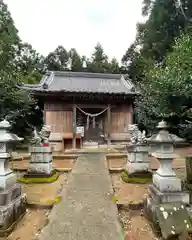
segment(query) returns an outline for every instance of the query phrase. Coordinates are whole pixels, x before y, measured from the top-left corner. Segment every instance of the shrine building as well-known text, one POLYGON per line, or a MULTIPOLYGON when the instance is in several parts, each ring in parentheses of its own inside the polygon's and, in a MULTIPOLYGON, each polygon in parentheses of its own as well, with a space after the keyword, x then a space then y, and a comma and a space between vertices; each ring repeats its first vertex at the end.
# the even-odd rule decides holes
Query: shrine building
POLYGON ((49 72, 45 75, 43 77, 39 84, 25 84, 19 87, 28 91, 44 105, 44 124, 51 126, 52 132, 50 138, 50 142, 54 148, 55 151, 62 151, 71 148, 81 148, 85 142, 97 142, 102 144, 107 143, 121 142, 129 140, 127 133, 128 125, 133 123, 133 104, 135 97, 139 94, 135 89, 135 87, 129 79, 126 79, 126 75, 116 74, 97 73, 77 72, 59 72, 49 72))

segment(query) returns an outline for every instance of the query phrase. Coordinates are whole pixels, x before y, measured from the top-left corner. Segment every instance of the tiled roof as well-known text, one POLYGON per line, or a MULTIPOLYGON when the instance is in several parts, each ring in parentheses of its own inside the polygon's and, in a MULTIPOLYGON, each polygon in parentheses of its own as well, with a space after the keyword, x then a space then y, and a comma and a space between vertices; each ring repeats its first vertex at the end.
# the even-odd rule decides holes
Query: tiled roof
POLYGON ((19 87, 23 89, 41 92, 63 92, 86 93, 98 93, 119 94, 127 94, 136 95, 137 93, 134 86, 130 80, 125 80, 125 75, 115 74, 89 73, 83 72, 48 72, 42 79, 39 84, 35 84, 33 85, 29 84, 25 84, 19 87))

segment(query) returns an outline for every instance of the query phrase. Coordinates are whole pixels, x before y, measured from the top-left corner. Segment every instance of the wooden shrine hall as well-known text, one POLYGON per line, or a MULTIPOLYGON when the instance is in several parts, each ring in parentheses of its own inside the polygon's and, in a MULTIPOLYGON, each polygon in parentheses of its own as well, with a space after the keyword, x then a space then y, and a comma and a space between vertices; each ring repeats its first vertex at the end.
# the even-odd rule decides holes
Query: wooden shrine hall
POLYGON ((107 143, 123 141, 127 141, 128 137, 127 133, 128 125, 133 123, 133 103, 135 96, 139 94, 130 80, 123 75, 117 74, 91 73, 83 72, 48 72, 42 79, 39 84, 23 84, 20 88, 27 90, 43 103, 44 109, 44 123, 51 126, 52 130, 50 141, 55 151, 62 151, 71 148, 81 148, 85 142, 97 142, 102 144, 107 143))

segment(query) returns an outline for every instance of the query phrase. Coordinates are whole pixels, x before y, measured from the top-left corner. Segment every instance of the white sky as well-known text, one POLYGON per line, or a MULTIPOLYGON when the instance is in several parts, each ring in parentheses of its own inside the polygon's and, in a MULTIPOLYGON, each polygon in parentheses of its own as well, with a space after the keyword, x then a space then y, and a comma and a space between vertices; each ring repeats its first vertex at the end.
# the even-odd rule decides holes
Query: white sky
POLYGON ((89 57, 93 51, 95 45, 100 42, 104 48, 105 52, 110 58, 115 57, 120 61, 123 55, 131 43, 134 41, 136 32, 136 26, 137 22, 142 21, 141 12, 142 0, 4 0, 7 4, 19 33, 22 40, 29 43, 41 54, 46 55, 53 50, 59 45, 63 45, 68 50, 75 47, 79 54, 89 57))

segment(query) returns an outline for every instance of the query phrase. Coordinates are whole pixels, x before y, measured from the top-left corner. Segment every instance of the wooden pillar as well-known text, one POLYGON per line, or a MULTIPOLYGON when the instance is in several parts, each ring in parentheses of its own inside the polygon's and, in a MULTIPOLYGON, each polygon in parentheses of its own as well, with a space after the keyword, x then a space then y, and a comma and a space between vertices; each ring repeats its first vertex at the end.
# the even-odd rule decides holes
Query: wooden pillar
POLYGON ((43 124, 46 125, 46 106, 44 102, 43 111, 43 124))
POLYGON ((133 104, 130 104, 129 111, 129 124, 133 124, 133 104))
POLYGON ((107 114, 107 140, 108 146, 111 142, 111 137, 110 139, 111 131, 111 105, 108 105, 107 114))
POLYGON ((74 148, 76 148, 76 106, 74 103, 73 108, 73 115, 72 119, 73 123, 73 133, 72 148, 76 149, 74 148))

